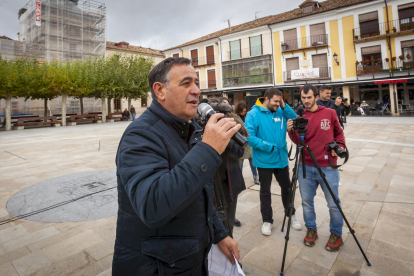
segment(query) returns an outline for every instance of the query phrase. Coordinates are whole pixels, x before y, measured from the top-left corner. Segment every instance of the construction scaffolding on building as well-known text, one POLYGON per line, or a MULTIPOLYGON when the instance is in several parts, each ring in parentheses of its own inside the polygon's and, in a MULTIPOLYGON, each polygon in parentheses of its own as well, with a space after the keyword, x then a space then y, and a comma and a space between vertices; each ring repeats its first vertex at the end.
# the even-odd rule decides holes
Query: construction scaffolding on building
POLYGON ((44 57, 45 61, 51 61, 82 60, 95 57, 104 56, 106 47, 106 9, 105 4, 91 0, 30 0, 24 8, 20 9, 18 14, 20 23, 19 41, 32 45, 40 46, 44 51, 44 57))

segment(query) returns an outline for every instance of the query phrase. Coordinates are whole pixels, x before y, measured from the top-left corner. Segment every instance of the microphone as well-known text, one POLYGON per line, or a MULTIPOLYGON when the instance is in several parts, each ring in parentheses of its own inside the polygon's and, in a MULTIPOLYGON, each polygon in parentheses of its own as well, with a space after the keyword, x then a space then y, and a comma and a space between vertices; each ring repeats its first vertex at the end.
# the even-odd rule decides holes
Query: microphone
POLYGON ((305 110, 303 106, 301 104, 299 107, 298 105, 297 111, 300 117, 302 117, 303 113, 305 110))
MULTIPOLYGON (((203 120, 208 121, 212 115, 216 113, 210 105, 205 103, 200 103, 198 107, 198 112, 203 120)), ((239 145, 243 148, 244 148, 247 146, 248 142, 246 138, 242 136, 239 132, 236 132, 232 137, 233 140, 239 145)))

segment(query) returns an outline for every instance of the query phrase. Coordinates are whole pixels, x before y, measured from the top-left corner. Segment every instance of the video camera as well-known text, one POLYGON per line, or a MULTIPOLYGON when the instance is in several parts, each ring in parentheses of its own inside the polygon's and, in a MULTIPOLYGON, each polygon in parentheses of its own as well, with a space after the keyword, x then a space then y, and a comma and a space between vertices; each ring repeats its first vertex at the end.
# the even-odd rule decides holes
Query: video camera
POLYGON ((303 114, 304 110, 305 110, 303 106, 299 106, 297 109, 297 111, 299 115, 299 117, 292 119, 293 123, 293 129, 299 130, 298 131, 298 135, 301 136, 305 136, 307 131, 306 127, 308 123, 308 119, 304 118, 303 119, 303 114))

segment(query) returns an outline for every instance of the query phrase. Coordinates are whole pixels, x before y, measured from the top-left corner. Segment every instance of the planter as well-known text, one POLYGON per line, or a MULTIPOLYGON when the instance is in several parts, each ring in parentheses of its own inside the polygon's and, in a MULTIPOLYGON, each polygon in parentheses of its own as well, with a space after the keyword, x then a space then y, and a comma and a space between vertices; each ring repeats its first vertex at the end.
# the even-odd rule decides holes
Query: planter
POLYGON ((354 36, 354 40, 358 40, 359 38, 359 36, 354 36))

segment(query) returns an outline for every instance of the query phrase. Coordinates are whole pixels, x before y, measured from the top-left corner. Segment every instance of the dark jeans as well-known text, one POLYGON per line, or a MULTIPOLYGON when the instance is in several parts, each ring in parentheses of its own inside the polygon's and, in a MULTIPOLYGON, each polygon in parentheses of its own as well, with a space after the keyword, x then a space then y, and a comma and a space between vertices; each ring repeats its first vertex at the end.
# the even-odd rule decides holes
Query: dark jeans
MULTIPOLYGON (((256 168, 258 169, 260 185, 260 193, 261 211, 263 222, 268 222, 273 224, 273 213, 271 203, 271 184, 273 175, 274 175, 281 189, 282 202, 286 213, 287 212, 289 203, 289 198, 291 183, 289 177, 289 168, 287 165, 284 169, 261 168, 256 168)), ((296 214, 295 213, 295 209, 293 209, 292 215, 296 214)))

